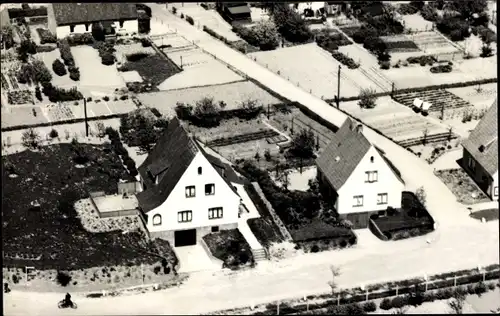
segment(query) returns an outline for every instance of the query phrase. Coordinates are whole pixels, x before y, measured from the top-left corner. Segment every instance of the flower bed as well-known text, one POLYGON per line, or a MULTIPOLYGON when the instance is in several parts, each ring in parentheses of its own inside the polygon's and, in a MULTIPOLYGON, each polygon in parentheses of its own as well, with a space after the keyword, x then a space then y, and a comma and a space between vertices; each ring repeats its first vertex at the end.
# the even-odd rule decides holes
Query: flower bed
POLYGON ((231 269, 237 269, 248 264, 253 264, 254 260, 252 252, 249 245, 241 233, 236 228, 231 230, 222 230, 216 233, 212 233, 205 236, 203 238, 213 256, 223 261, 225 266, 231 269))
POLYGON ((8 97, 8 101, 10 104, 17 105, 31 103, 33 103, 33 96, 31 91, 29 90, 18 90, 14 91, 9 91, 7 95, 8 97))
POLYGON ((394 240, 403 239, 420 235, 433 231, 434 221, 428 212, 412 192, 402 192, 402 205, 401 209, 388 209, 387 211, 383 211, 370 217, 373 222, 386 238, 394 240))
POLYGON ((385 41, 386 46, 388 51, 393 52, 415 52, 420 51, 419 47, 412 41, 408 40, 404 41, 385 41))
POLYGON ((430 72, 433 73, 450 73, 452 70, 452 66, 448 64, 444 65, 440 65, 436 66, 430 68, 430 72))
POLYGON ((456 197, 458 202, 465 204, 470 205, 485 201, 489 201, 489 199, 480 189, 475 182, 471 178, 464 170, 460 168, 461 169, 455 169, 439 170, 435 172, 436 176, 445 184, 456 197), (476 196, 476 198, 472 197, 473 192, 476 196))

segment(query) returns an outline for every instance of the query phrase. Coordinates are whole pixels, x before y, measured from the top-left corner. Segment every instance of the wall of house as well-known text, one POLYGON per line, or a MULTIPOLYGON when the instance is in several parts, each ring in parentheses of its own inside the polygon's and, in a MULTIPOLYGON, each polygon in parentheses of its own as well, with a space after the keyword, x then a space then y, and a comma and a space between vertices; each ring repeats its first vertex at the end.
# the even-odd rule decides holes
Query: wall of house
MULTIPOLYGON (((172 247, 175 245, 175 230, 169 230, 167 231, 157 231, 149 232, 150 236, 152 239, 156 238, 160 238, 165 240, 169 242, 172 247)), ((211 233, 212 226, 205 226, 196 228, 196 236, 197 242, 206 235, 211 233)), ((229 223, 231 224, 226 224, 218 226, 220 230, 226 230, 235 229, 239 226, 237 223, 229 223)))
POLYGON ((401 193, 404 189, 404 185, 397 177, 380 155, 378 151, 372 146, 368 151, 344 185, 339 190, 338 204, 337 211, 339 214, 360 213, 384 210, 389 206, 396 208, 401 207, 401 193), (366 175, 365 174, 366 171, 378 171, 378 181, 370 183, 365 182, 366 175), (377 195, 380 193, 388 193, 387 204, 377 204, 377 195), (353 207, 354 203, 353 196, 362 194, 363 198, 363 206, 353 207), (373 156, 374 158, 372 163, 370 158, 373 156))
POLYGON ((177 184, 167 199, 162 205, 148 213, 148 228, 150 232, 154 232, 174 230, 182 230, 203 227, 220 226, 237 223, 240 201, 240 197, 235 193, 231 189, 204 156, 200 153, 198 153, 177 184), (223 217, 220 219, 208 219, 208 208, 223 207, 223 217), (192 222, 178 223, 178 212, 192 210, 192 222), (205 184, 215 183, 215 195, 205 196, 205 184), (185 186, 195 185, 195 197, 187 198, 185 195, 185 186), (162 217, 162 221, 161 225, 153 226, 153 217, 159 213, 162 217), (202 167, 202 174, 198 176, 198 167, 202 167))
MULTIPOLYGON (((89 22, 88 29, 85 28, 85 24, 79 24, 74 26, 73 32, 71 32, 70 26, 57 26, 56 31, 57 38, 63 38, 71 34, 76 34, 91 33, 92 29, 92 23, 89 22)), ((124 21, 122 29, 118 20, 112 23, 112 24, 117 34, 123 35, 127 34, 131 35, 134 34, 138 34, 138 20, 131 20, 127 21, 124 21)))
POLYGON ((487 171, 476 161, 475 170, 469 169, 469 160, 471 159, 475 160, 469 152, 464 148, 463 151, 462 167, 476 183, 480 188, 486 194, 491 198, 498 201, 498 196, 494 196, 494 188, 498 186, 498 171, 494 176, 489 175, 487 171), (485 183, 483 180, 483 176, 490 180, 485 183))
POLYGON ((340 214, 339 217, 341 219, 345 219, 350 221, 353 225, 352 229, 361 229, 368 228, 370 217, 371 215, 376 214, 379 212, 377 211, 369 211, 367 212, 360 212, 345 214, 340 214))

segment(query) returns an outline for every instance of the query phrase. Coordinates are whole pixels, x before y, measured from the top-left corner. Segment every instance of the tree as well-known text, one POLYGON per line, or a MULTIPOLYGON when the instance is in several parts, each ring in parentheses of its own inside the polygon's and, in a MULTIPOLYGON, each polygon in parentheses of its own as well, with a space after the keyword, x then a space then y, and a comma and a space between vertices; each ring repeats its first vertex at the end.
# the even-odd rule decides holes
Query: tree
POLYGON ((48 69, 43 62, 44 61, 38 60, 34 60, 32 63, 33 68, 34 80, 32 80, 36 83, 42 83, 40 84, 49 83, 52 79, 52 75, 48 69))
POLYGON ((470 19, 475 13, 479 14, 483 12, 487 9, 488 5, 486 0, 451 0, 451 8, 457 11, 462 17, 466 19, 470 19))
POLYGON ((29 149, 37 149, 40 145, 41 138, 39 134, 32 128, 30 128, 30 129, 22 133, 22 145, 29 149))
POLYGON ((289 41, 295 43, 302 43, 307 41, 312 38, 312 33, 307 25, 300 15, 296 12, 291 9, 286 3, 276 3, 273 8, 271 14, 277 28, 284 38, 289 41))
POLYGON ((290 153, 297 157, 302 158, 312 158, 314 155, 315 142, 315 138, 314 134, 311 129, 302 129, 299 134, 295 134, 292 140, 292 145, 290 149, 290 153))
POLYGON ((104 41, 105 39, 105 32, 104 28, 100 22, 98 22, 92 24, 92 30, 91 32, 94 39, 98 41, 104 41))
POLYGON ((271 21, 267 20, 267 21, 263 20, 258 22, 253 28, 254 33, 258 43, 259 43, 259 47, 261 51, 273 50, 279 46, 279 34, 275 24, 271 21))
POLYGON ((360 100, 357 104, 362 108, 367 109, 374 108, 376 105, 375 100, 376 102, 376 97, 374 96, 376 92, 373 89, 369 88, 362 88, 360 94, 359 93, 360 100))
POLYGON ((63 63, 58 59, 56 59, 52 64, 52 68, 54 72, 55 73, 59 76, 63 76, 67 74, 66 68, 65 67, 63 63))
POLYGON ((463 309, 465 301, 466 298, 464 293, 455 290, 453 293, 452 299, 448 302, 448 306, 450 307, 452 313, 455 314, 463 314, 463 309))
POLYGON ((215 100, 211 97, 205 97, 198 101, 197 100, 193 113, 193 115, 200 117, 203 116, 215 116, 219 115, 220 111, 219 107, 218 106, 214 101, 215 100))
POLYGON ((332 295, 334 295, 336 290, 337 290, 338 286, 336 282, 336 276, 337 278, 340 274, 340 272, 339 268, 334 266, 335 265, 330 265, 330 270, 332 274, 332 280, 328 281, 328 285, 329 285, 332 291, 332 295))
POLYGON ((143 116, 139 114, 138 119, 137 136, 139 143, 139 147, 141 151, 148 152, 150 151, 157 139, 157 134, 154 129, 151 123, 143 116))
POLYGON ((32 54, 36 54, 36 45, 33 41, 29 40, 23 40, 17 50, 18 56, 19 59, 23 62, 27 62, 29 54, 34 55, 32 54))
POLYGON ((100 138, 104 137, 105 133, 105 127, 104 123, 100 122, 97 122, 96 126, 98 134, 98 135, 100 138))
POLYGON ((426 193, 424 187, 422 186, 417 189, 415 194, 419 202, 425 207, 426 205, 426 193))

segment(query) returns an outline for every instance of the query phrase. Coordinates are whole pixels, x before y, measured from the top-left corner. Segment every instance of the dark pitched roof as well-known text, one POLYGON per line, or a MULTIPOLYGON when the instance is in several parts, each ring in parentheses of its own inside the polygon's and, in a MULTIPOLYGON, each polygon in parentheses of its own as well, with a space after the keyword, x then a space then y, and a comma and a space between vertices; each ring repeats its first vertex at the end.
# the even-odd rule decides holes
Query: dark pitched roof
POLYGON ((242 6, 232 7, 228 7, 228 10, 230 14, 240 14, 244 13, 251 14, 251 12, 250 8, 246 5, 242 6))
POLYGON ((167 128, 157 142, 155 146, 138 170, 146 186, 146 190, 136 194, 141 208, 144 212, 148 212, 161 205, 168 197, 198 152, 201 152, 233 191, 238 194, 231 182, 238 183, 243 183, 244 180, 240 179, 230 165, 207 153, 185 129, 176 116, 169 123, 167 128), (158 183, 156 186, 153 178, 158 177, 158 183))
POLYGON ((462 145, 481 166, 491 175, 492 175, 498 171, 498 142, 497 99, 496 99, 476 127, 471 133, 468 138, 462 142, 462 145))
POLYGON ((144 162, 138 169, 142 179, 146 186, 146 190, 137 194, 137 198, 142 209, 146 212, 155 208, 165 201, 192 161, 199 150, 197 145, 184 128, 175 116, 169 123, 167 128, 158 140, 156 144, 144 162), (154 177, 158 177, 158 185, 154 185, 154 177))
POLYGON ((96 22, 101 21, 114 20, 114 21, 122 19, 124 20, 137 19, 137 9, 135 4, 131 3, 110 3, 103 2, 99 3, 52 3, 55 18, 57 25, 61 25, 96 22))
POLYGON ((335 190, 339 190, 355 169, 372 145, 361 132, 356 131, 357 124, 348 117, 341 127, 332 137, 332 139, 324 151, 316 161, 317 166, 325 176, 329 183, 335 190))

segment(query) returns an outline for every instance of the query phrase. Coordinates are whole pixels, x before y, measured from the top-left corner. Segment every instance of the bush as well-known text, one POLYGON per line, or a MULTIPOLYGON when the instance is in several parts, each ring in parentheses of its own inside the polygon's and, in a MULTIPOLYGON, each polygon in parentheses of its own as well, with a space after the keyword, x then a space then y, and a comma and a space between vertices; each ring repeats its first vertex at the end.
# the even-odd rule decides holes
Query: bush
POLYGON ((103 53, 103 55, 101 57, 101 63, 104 65, 108 65, 106 66, 113 65, 115 61, 115 56, 111 53, 103 53))
POLYGON ((428 4, 427 4, 422 8, 421 12, 420 12, 423 18, 428 21, 435 22, 438 18, 438 14, 435 8, 428 4))
POLYGON ((58 59, 57 59, 53 62, 52 67, 53 71, 59 76, 63 76, 67 74, 66 68, 65 67, 63 63, 58 59))
POLYGON ((63 60, 65 65, 68 66, 74 66, 75 64, 73 56, 71 52, 71 48, 69 44, 67 39, 63 39, 58 42, 58 46, 60 51, 61 57, 63 60))
POLYGON ((384 298, 381 302, 379 307, 384 310, 390 310, 392 307, 391 300, 388 298, 384 298))
POLYGON ((53 51, 57 49, 57 47, 53 46, 37 46, 36 48, 36 52, 38 53, 49 52, 53 51))
POLYGON ((183 18, 184 20, 184 14, 182 12, 180 16, 182 20, 183 18))
POLYGON ((371 312, 375 312, 377 308, 376 304, 372 301, 366 302, 368 303, 363 304, 363 308, 364 312, 368 313, 371 312))
POLYGON ((360 99, 358 103, 359 106, 364 109, 370 109, 375 107, 376 105, 375 101, 376 101, 375 95, 375 91, 371 89, 362 89, 359 96, 360 99))
POLYGON ((139 53, 135 53, 126 55, 126 57, 127 61, 132 62, 136 62, 141 60, 149 56, 150 56, 150 54, 143 52, 137 52, 139 53))
POLYGON ((52 129, 49 134, 49 135, 51 138, 55 138, 58 137, 58 133, 57 130, 53 129, 52 129))
POLYGON ((46 29, 41 28, 37 28, 36 30, 39 36, 41 45, 42 44, 49 43, 57 43, 57 37, 48 30, 46 29))
POLYGON ((40 101, 42 101, 43 100, 41 91, 38 85, 35 89, 35 97, 40 101))
POLYGON ((64 287, 68 285, 71 282, 72 278, 70 274, 66 272, 62 271, 58 271, 56 277, 56 279, 57 283, 64 287))
POLYGON ((320 249, 318 245, 316 244, 314 244, 311 248, 311 252, 314 253, 320 252, 319 251, 320 249))
POLYGON ((401 308, 407 305, 408 305, 408 298, 405 296, 397 296, 393 298, 391 302, 391 306, 394 308, 401 308))
POLYGON ((74 81, 79 81, 80 77, 80 73, 79 68, 73 66, 69 66, 68 69, 70 75, 68 76, 74 81))
POLYGON ((68 35, 67 40, 70 46, 86 45, 94 43, 94 39, 91 33, 76 33, 69 36, 68 35))
POLYGON ((446 65, 442 65, 434 66, 430 68, 431 73, 448 73, 452 71, 452 66, 451 66, 447 64, 446 65))
POLYGON ((488 289, 484 282, 480 282, 474 287, 475 293, 476 295, 480 296, 485 293, 486 293, 488 289))
POLYGON ((423 66, 428 65, 432 65, 437 61, 435 57, 433 56, 427 56, 423 55, 425 56, 413 57, 409 57, 407 60, 408 63, 413 64, 419 64, 423 66))
POLYGON ((110 100, 108 96, 104 96, 102 99, 104 100, 102 101, 106 101, 106 102, 110 100))
POLYGON ((192 25, 194 25, 194 21, 193 18, 187 15, 186 16, 186 21, 192 25))
POLYGON ((381 69, 388 70, 386 69, 390 69, 390 62, 388 61, 382 61, 380 64, 381 69))
POLYGON ((156 266, 153 268, 153 272, 156 274, 160 273, 161 269, 161 267, 160 266, 156 266))
POLYGON ((158 118, 162 117, 162 115, 157 108, 153 107, 154 108, 150 108, 151 112, 158 118))
POLYGON ((356 63, 353 59, 347 56, 342 53, 337 51, 333 51, 332 53, 332 57, 333 57, 338 61, 344 65, 345 65, 350 69, 355 69, 359 67, 360 65, 356 63))

